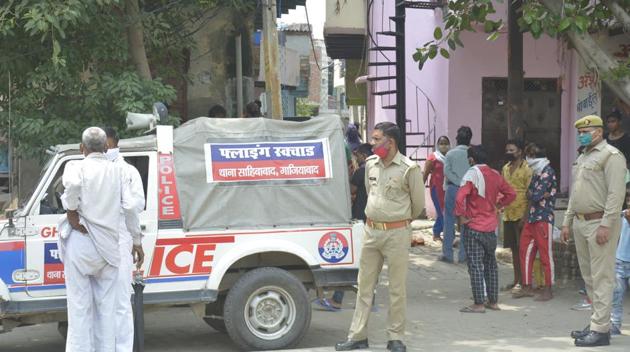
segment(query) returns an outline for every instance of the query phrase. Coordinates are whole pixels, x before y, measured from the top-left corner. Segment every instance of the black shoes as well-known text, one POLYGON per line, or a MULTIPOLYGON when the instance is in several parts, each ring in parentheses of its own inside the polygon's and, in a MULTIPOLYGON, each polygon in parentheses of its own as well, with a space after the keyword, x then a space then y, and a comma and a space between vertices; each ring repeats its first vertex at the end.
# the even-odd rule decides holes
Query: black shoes
MULTIPOLYGON (((334 346, 336 351, 348 351, 358 349, 362 349, 369 348, 368 341, 367 339, 358 341, 348 340, 344 342, 338 343, 334 346)), ((390 340, 387 344, 387 350, 394 352, 406 352, 406 346, 399 340, 390 340)))
POLYGON ((348 340, 344 342, 337 343, 335 346, 335 350, 338 351, 348 351, 358 349, 364 349, 369 347, 367 338, 363 340, 356 341, 350 340, 348 340))
POLYGON ((406 346, 399 340, 389 340, 387 344, 387 350, 391 351, 392 352, 406 352, 406 346))
POLYGON ((593 331, 589 331, 586 335, 576 339, 575 342, 575 346, 582 347, 588 347, 605 346, 610 345, 610 333, 601 333, 593 331))
POLYGON ((572 331, 570 337, 576 339, 581 338, 587 335, 590 331, 590 325, 588 325, 582 330, 576 330, 572 331))

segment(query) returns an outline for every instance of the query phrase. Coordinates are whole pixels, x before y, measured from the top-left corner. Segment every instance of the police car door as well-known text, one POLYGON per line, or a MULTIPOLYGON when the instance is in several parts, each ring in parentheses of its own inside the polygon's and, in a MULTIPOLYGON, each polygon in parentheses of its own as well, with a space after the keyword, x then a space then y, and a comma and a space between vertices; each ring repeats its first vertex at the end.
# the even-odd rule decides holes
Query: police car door
POLYGON ((145 255, 144 264, 142 269, 146 272, 153 255, 157 233, 157 199, 158 195, 157 184, 157 157, 155 152, 123 152, 122 154, 127 162, 133 166, 138 170, 142 180, 145 197, 145 209, 140 215, 140 223, 143 235, 142 243, 145 255))
MULTIPOLYGON (((64 190, 62 183, 62 176, 67 161, 81 159, 82 155, 74 155, 61 158, 47 173, 40 183, 39 190, 33 197, 32 204, 26 219, 25 240, 26 260, 24 280, 14 291, 24 290, 30 297, 42 297, 65 296, 65 276, 57 245, 58 233, 57 225, 60 218, 65 212, 61 203, 61 196, 64 190)), ((123 154, 128 158, 128 162, 139 170, 142 179, 146 202, 145 209, 140 216, 140 222, 144 236, 143 243, 146 256, 145 263, 151 256, 155 240, 155 233, 157 228, 156 211, 156 181, 150 182, 151 179, 155 180, 156 164, 154 153, 148 152, 136 152, 123 154)))
POLYGON ((63 265, 60 259, 57 243, 58 235, 57 225, 60 218, 65 212, 61 203, 61 196, 64 190, 62 183, 62 177, 67 161, 81 159, 83 155, 71 155, 58 158, 46 172, 37 187, 25 210, 27 214, 24 235, 26 259, 24 276, 20 286, 15 287, 12 291, 24 291, 31 297, 65 296, 65 285, 63 265))

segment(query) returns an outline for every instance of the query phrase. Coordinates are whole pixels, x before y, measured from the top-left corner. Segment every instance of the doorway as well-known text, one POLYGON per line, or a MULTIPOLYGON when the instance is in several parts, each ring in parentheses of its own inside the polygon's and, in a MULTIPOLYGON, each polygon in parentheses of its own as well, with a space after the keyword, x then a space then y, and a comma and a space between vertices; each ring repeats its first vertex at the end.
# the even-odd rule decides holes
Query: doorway
MULTIPOLYGON (((560 179, 561 96, 561 92, 558 88, 558 79, 552 78, 527 78, 524 85, 524 137, 526 142, 535 142, 545 148, 552 166, 556 172, 558 183, 560 179)), ((507 78, 482 78, 482 142, 489 154, 489 166, 500 171, 505 162, 503 157, 507 136, 507 78)))

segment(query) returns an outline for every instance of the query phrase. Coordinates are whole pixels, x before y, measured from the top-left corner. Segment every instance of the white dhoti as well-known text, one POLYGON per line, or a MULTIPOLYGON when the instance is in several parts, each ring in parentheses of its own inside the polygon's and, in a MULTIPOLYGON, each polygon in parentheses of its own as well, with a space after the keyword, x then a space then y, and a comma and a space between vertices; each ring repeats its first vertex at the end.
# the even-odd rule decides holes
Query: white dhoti
POLYGON ((98 252, 92 240, 88 236, 73 230, 70 235, 65 241, 65 257, 64 261, 67 301, 68 315, 68 331, 66 345, 66 352, 115 352, 115 333, 116 287, 119 269, 109 264, 105 260, 98 252))
POLYGON ((131 254, 132 248, 132 242, 130 237, 128 242, 120 244, 120 249, 121 261, 119 267, 119 273, 117 281, 116 316, 116 352, 131 352, 133 349, 134 327, 132 306, 131 302, 133 271, 133 258, 131 254))

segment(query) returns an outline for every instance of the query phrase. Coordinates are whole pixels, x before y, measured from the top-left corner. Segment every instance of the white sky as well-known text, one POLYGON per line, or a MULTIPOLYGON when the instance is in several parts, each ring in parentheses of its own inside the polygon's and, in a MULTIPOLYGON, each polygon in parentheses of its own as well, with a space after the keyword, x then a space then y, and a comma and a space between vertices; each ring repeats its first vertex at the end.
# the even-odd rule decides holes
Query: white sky
MULTIPOLYGON (((314 39, 323 39, 323 30, 326 14, 326 1, 320 0, 307 0, 306 5, 308 11, 310 23, 313 27, 313 35, 314 39)), ((306 16, 306 12, 304 6, 299 6, 294 10, 290 10, 288 14, 283 15, 277 22, 287 24, 298 23, 307 23, 306 16)))

